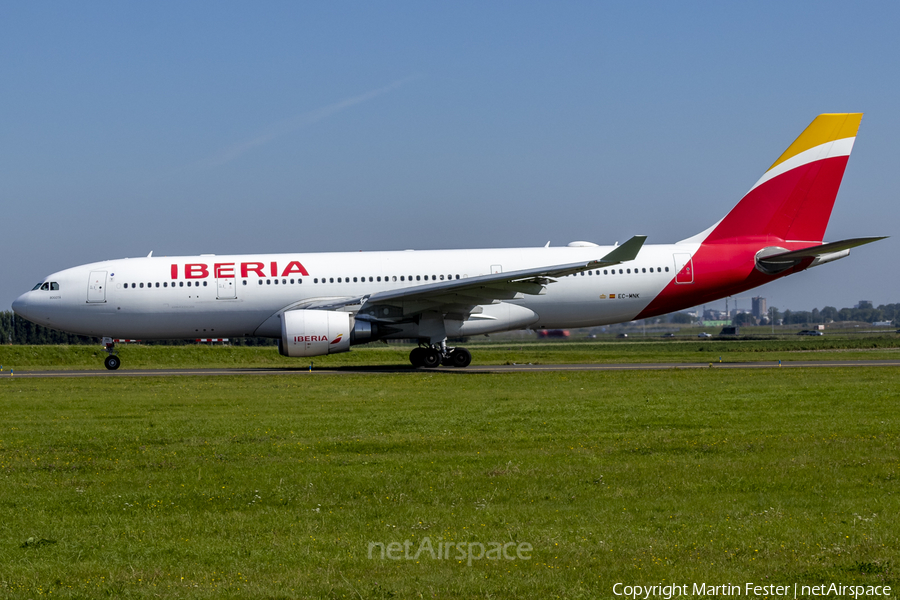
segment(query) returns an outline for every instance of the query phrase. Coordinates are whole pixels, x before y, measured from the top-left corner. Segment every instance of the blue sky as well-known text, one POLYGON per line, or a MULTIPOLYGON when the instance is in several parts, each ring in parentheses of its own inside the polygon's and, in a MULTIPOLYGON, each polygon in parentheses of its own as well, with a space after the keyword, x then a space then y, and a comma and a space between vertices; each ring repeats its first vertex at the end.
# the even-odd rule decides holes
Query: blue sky
POLYGON ((897 237, 854 251, 850 257, 759 289, 772 305, 801 309, 851 306, 860 299, 900 303, 900 283, 890 267, 900 248, 895 199, 900 186, 898 163, 900 44, 895 30, 900 10, 894 3, 600 3, 455 2, 79 3, 8 2, 0 4, 0 206, 2 213, 0 303, 3 307, 51 271, 109 258, 210 253, 324 251, 560 245, 579 239, 605 244, 646 233, 649 243, 673 242, 699 232, 721 218, 819 112, 866 112, 826 239, 888 234, 897 237))

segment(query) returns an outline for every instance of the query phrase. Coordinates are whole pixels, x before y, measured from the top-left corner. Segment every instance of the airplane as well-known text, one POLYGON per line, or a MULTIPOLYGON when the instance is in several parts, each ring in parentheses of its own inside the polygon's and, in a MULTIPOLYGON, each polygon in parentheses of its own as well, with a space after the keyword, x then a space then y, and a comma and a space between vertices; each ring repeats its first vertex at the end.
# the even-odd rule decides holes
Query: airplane
POLYGON ((621 245, 605 246, 579 240, 562 247, 359 252, 169 257, 115 259, 74 267, 51 274, 13 302, 14 313, 37 324, 76 334, 103 338, 106 369, 115 370, 121 365, 115 340, 121 338, 146 340, 257 336, 277 339, 280 353, 290 357, 310 357, 348 351, 354 345, 389 339, 412 339, 419 343, 408 355, 413 367, 467 367, 473 358, 466 348, 448 346, 447 339, 521 329, 566 329, 596 326, 654 317, 734 295, 786 276, 848 256, 850 249, 885 237, 856 238, 827 243, 822 241, 862 117, 861 113, 819 114, 726 216, 701 233, 673 244, 645 245, 646 236, 636 235, 621 245))

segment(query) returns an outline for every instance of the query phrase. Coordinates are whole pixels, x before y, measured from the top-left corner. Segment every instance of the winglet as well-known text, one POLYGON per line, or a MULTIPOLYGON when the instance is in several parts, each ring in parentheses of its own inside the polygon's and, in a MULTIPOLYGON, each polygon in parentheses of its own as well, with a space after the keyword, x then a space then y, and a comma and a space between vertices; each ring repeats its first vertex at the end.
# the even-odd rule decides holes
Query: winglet
POLYGON ((635 235, 623 244, 618 246, 598 261, 595 262, 603 265, 616 264, 633 260, 635 259, 647 238, 645 235, 635 235))

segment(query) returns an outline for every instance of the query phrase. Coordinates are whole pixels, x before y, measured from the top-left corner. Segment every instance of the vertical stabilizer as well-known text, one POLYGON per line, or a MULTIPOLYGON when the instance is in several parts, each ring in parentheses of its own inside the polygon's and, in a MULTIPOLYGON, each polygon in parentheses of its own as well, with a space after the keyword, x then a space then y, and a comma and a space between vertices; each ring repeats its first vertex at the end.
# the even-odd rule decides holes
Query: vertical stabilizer
POLYGON ((863 113, 820 114, 774 163, 724 219, 718 223, 701 242, 712 243, 752 238, 818 243, 822 241, 863 113))

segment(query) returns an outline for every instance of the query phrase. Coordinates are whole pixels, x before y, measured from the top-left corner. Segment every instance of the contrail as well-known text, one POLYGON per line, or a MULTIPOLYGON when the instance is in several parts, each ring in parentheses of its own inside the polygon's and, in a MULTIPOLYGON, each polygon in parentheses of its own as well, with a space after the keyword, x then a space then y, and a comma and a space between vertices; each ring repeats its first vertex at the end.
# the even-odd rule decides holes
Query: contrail
POLYGON ((360 95, 348 98, 327 106, 286 119, 273 124, 250 139, 233 144, 208 158, 198 162, 196 166, 207 167, 219 166, 234 160, 252 149, 266 144, 276 139, 306 126, 316 123, 344 110, 368 101, 393 90, 416 78, 415 75, 396 81, 384 87, 369 91, 360 95))

